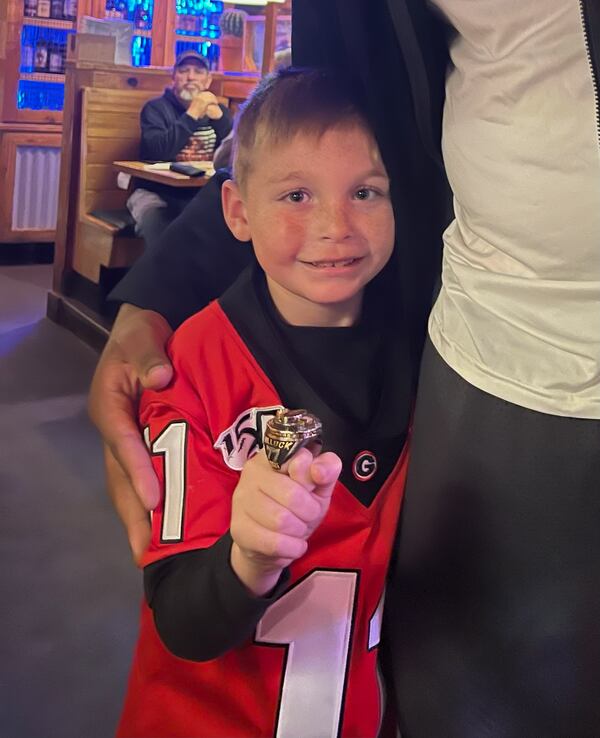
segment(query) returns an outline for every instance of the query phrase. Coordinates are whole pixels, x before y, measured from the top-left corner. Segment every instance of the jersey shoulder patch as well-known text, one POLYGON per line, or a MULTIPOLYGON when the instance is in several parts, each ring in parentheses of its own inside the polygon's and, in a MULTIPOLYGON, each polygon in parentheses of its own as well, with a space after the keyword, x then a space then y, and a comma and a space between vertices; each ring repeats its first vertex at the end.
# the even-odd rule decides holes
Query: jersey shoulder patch
POLYGON ((245 462, 263 447, 263 440, 266 424, 282 406, 278 405, 266 407, 254 407, 241 412, 233 423, 221 433, 214 444, 214 448, 221 451, 225 464, 230 468, 236 471, 241 471, 245 462))

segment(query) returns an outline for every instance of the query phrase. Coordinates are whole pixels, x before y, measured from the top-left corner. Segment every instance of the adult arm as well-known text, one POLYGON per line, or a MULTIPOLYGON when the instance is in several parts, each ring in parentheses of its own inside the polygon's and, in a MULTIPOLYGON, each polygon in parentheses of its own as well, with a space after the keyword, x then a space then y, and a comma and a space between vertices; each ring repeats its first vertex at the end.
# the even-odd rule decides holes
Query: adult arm
POLYGON ((139 560, 149 541, 150 531, 147 511, 153 509, 158 499, 158 484, 145 446, 140 436, 137 421, 137 407, 140 388, 160 389, 170 381, 172 371, 164 347, 174 327, 222 293, 252 259, 251 247, 238 241, 232 236, 223 219, 220 196, 221 183, 230 176, 227 172, 218 172, 168 228, 152 250, 147 250, 113 292, 110 298, 123 303, 93 378, 89 399, 89 412, 104 441, 108 492, 124 525, 135 560, 139 560))
POLYGON ((103 437, 108 493, 126 530, 134 560, 139 561, 150 540, 150 529, 148 511, 155 507, 159 498, 158 483, 145 446, 140 436, 137 420, 138 397, 141 388, 160 388, 169 383, 173 371, 165 353, 165 345, 172 331, 165 319, 157 313, 142 310, 126 304, 120 310, 112 331, 98 364, 92 382, 88 404, 90 416, 103 437))

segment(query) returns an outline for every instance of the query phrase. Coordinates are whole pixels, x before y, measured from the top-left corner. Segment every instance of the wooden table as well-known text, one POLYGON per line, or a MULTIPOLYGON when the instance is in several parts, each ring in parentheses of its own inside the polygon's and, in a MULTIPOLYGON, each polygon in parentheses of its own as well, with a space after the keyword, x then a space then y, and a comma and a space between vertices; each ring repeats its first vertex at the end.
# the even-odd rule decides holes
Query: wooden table
POLYGON ((203 187, 209 180, 211 176, 199 176, 193 177, 168 170, 162 170, 148 169, 144 163, 139 161, 114 161, 113 165, 116 170, 139 178, 175 187, 198 188, 203 187))

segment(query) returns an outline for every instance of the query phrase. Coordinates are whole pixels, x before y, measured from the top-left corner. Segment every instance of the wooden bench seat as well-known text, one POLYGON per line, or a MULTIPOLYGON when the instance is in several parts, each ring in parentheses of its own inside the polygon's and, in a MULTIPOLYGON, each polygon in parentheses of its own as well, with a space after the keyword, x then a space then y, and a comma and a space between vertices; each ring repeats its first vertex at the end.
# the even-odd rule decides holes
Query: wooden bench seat
POLYGON ((146 101, 157 95, 153 91, 94 88, 83 87, 81 91, 81 142, 78 199, 78 208, 73 255, 73 269, 84 277, 96 283, 100 282, 102 269, 129 267, 140 256, 144 247, 143 240, 135 236, 129 219, 125 228, 114 223, 115 218, 103 218, 102 213, 120 215, 126 220, 126 203, 129 192, 118 187, 116 173, 111 162, 121 159, 134 159, 138 158, 140 135, 140 111, 146 101))

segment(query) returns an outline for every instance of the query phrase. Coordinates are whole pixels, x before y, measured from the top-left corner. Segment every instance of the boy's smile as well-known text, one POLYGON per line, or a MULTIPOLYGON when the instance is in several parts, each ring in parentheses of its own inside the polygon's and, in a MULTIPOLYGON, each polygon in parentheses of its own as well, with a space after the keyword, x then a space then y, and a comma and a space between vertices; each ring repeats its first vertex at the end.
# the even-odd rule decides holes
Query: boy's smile
POLYGON ((287 322, 299 325, 351 325, 359 317, 364 286, 384 267, 392 252, 394 240, 394 220, 389 194, 389 181, 374 140, 357 122, 327 130, 322 136, 300 133, 292 139, 269 148, 264 143, 252 154, 252 164, 242 191, 234 182, 226 182, 223 187, 224 209, 229 226, 240 240, 252 240, 256 256, 266 274, 270 292, 277 308, 287 322))

